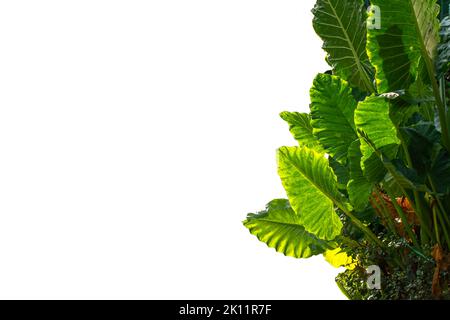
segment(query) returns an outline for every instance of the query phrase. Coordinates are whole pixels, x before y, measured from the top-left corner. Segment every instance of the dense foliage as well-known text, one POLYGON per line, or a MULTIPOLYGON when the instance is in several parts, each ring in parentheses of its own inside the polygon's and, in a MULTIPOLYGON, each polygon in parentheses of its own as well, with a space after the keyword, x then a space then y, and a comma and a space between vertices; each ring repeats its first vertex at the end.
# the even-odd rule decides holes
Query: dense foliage
POLYGON ((310 113, 288 112, 280 113, 299 145, 277 149, 278 172, 287 195, 287 199, 277 199, 268 203, 265 210, 247 216, 244 225, 264 243, 288 256, 304 259, 321 253, 333 265, 347 268, 336 279, 338 286, 351 299, 414 299, 449 298, 450 233, 450 119, 448 86, 450 49, 450 19, 447 15, 450 1, 420 0, 339 0, 318 0, 313 10, 313 26, 323 43, 331 70, 318 74, 314 80, 310 92, 310 113), (381 289, 368 289, 366 268, 372 264, 381 268, 381 289))

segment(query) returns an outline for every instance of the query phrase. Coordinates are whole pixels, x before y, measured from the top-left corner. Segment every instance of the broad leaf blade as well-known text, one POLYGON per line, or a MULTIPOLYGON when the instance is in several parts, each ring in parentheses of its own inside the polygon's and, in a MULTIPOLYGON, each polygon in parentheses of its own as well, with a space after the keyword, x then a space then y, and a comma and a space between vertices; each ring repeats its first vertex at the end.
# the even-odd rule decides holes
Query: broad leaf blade
POLYGON ((285 111, 280 113, 280 117, 288 123, 290 131, 294 138, 298 142, 300 146, 306 146, 314 149, 319 152, 323 152, 323 149, 320 144, 317 138, 313 134, 313 129, 311 123, 310 115, 306 113, 290 112, 285 111))
POLYGON ((363 0, 318 0, 313 10, 314 17, 313 21, 313 25, 316 32, 324 41, 323 48, 328 54, 327 60, 334 69, 335 74, 346 80, 353 86, 358 87, 364 91, 373 92, 372 77, 373 71, 366 53, 366 13, 363 0))
POLYGON ((306 147, 282 147, 277 151, 278 165, 278 172, 292 207, 299 216, 302 224, 307 231, 315 235, 320 239, 331 240, 341 233, 342 223, 339 217, 334 210, 334 203, 342 205, 345 205, 339 192, 336 185, 336 178, 324 155, 306 147))
MULTIPOLYGON (((439 40, 439 20, 437 19, 439 8, 435 0, 372 0, 371 4, 379 7, 381 15, 381 29, 368 29, 367 40, 367 47, 370 60, 376 70, 376 82, 379 93, 390 92, 402 89, 407 89, 417 78, 421 77, 422 70, 427 69, 425 64, 432 65, 436 52, 436 47, 439 40)), ((375 17, 375 13, 370 11, 369 18, 375 17)), ((434 75, 428 74, 428 79, 433 79, 434 75)))
POLYGON ((364 174, 370 182, 379 182, 383 177, 386 171, 384 166, 378 155, 375 154, 375 149, 384 154, 390 159, 394 159, 397 152, 400 141, 397 136, 397 131, 390 117, 390 102, 386 98, 375 96, 371 96, 366 98, 363 102, 358 103, 358 106, 355 112, 355 123, 358 129, 367 139, 361 139, 361 151, 362 155, 361 164, 364 174), (370 144, 366 142, 370 139, 370 144))
POLYGON ((305 258, 322 253, 326 250, 332 247, 327 241, 321 240, 305 230, 300 221, 300 217, 293 211, 289 204, 288 200, 282 199, 276 199, 267 204, 266 209, 256 214, 249 214, 243 224, 249 229, 249 231, 261 241, 265 243, 270 247, 275 249, 276 251, 295 258, 305 258))
POLYGON ((325 150, 337 161, 345 163, 348 149, 351 143, 358 138, 354 122, 354 113, 357 103, 353 96, 350 88, 347 82, 335 76, 324 74, 319 74, 316 77, 310 90, 311 104, 311 115, 312 119, 311 123, 314 135, 318 138, 325 150))

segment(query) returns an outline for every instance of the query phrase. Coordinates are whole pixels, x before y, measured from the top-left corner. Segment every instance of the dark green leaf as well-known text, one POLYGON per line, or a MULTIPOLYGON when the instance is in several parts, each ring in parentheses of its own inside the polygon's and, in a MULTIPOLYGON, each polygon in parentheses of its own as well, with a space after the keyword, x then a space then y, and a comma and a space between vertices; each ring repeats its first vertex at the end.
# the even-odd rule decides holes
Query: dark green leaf
MULTIPOLYGON (((402 89, 408 89, 411 84, 423 74, 424 70, 428 72, 428 80, 434 78, 434 74, 429 74, 432 70, 424 67, 432 64, 435 57, 437 44, 439 40, 439 21, 437 17, 440 9, 435 0, 372 0, 371 4, 379 7, 381 12, 381 29, 368 29, 367 46, 371 63, 375 66, 378 92, 390 92, 402 89)), ((374 17, 375 13, 371 12, 368 17, 374 17)))
POLYGON ((349 172, 347 167, 336 161, 333 157, 329 157, 329 164, 335 174, 337 178, 338 188, 344 190, 345 190, 349 179, 349 172))

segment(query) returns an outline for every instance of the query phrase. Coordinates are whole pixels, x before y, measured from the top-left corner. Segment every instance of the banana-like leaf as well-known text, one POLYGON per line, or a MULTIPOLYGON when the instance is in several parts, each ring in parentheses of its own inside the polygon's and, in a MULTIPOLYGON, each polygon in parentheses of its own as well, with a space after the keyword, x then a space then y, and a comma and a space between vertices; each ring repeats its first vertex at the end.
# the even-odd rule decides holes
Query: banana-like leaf
POLYGON ((311 119, 309 114, 305 113, 293 112, 289 112, 285 111, 280 113, 280 117, 288 123, 290 132, 297 141, 300 146, 306 146, 310 148, 314 149, 319 152, 324 152, 322 147, 320 144, 318 139, 313 134, 313 129, 311 125, 311 119))
POLYGON ((361 168, 361 161, 362 155, 360 149, 360 141, 356 140, 351 144, 348 152, 350 179, 347 185, 347 189, 350 201, 350 202, 357 211, 361 211, 364 210, 369 200, 369 197, 373 188, 373 183, 369 182, 366 177, 365 177, 361 168))
POLYGON ((305 228, 309 232, 324 240, 331 240, 341 233, 342 223, 334 208, 335 204, 342 207, 347 205, 338 190, 336 178, 324 155, 313 150, 307 147, 282 147, 277 151, 278 168, 278 172, 292 207, 295 212, 299 217, 301 223, 305 228))
POLYGON ((327 60, 332 67, 335 74, 348 81, 352 86, 357 87, 367 92, 373 92, 374 90, 372 79, 373 77, 373 68, 370 63, 366 51, 366 11, 362 0, 318 0, 313 10, 314 17, 313 22, 313 26, 316 32, 324 41, 323 48, 328 54, 327 60))
POLYGON ((314 135, 318 138, 325 150, 337 161, 342 163, 346 162, 348 148, 352 142, 358 138, 354 122, 354 113, 357 103, 347 82, 335 76, 326 74, 318 74, 314 80, 312 88, 310 89, 312 126, 314 135))
POLYGON ((294 212, 290 206, 289 201, 285 199, 277 199, 268 203, 265 210, 254 214, 248 214, 247 218, 243 223, 249 230, 255 236, 261 241, 265 243, 270 247, 275 249, 276 251, 295 258, 307 258, 314 255, 320 254, 333 247, 329 242, 319 239, 305 230, 300 221, 300 217, 294 212))
POLYGON ((392 122, 397 129, 401 126, 407 125, 407 124, 415 121, 414 117, 418 119, 419 117, 420 109, 417 104, 411 104, 411 102, 406 101, 402 99, 395 99, 391 100, 388 100, 389 104, 390 114, 390 118, 392 122))
POLYGON ((383 93, 408 88, 418 78, 422 76, 423 70, 427 71, 427 79, 434 79, 433 63, 436 53, 436 47, 439 41, 439 21, 437 17, 439 13, 439 7, 434 0, 371 0, 372 6, 378 6, 380 10, 373 10, 369 12, 369 19, 378 19, 377 14, 381 14, 380 29, 369 28, 367 35, 367 46, 369 58, 376 71, 376 80, 378 92, 383 93))
POLYGON ((361 164, 364 174, 370 182, 379 182, 383 177, 386 172, 386 170, 379 156, 374 152, 376 150, 384 154, 390 159, 394 159, 396 155, 400 141, 397 136, 397 130, 390 117, 390 103, 388 99, 378 96, 371 96, 359 103, 355 112, 355 124, 361 135, 365 138, 361 140, 361 151, 362 155, 361 164))

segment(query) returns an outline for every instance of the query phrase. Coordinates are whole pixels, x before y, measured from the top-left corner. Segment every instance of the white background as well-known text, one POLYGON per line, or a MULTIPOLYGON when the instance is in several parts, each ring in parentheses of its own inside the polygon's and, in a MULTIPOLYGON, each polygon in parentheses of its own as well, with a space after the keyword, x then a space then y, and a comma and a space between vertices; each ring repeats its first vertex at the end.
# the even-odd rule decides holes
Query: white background
POLYGON ((278 113, 284 110, 308 110, 308 90, 316 73, 327 69, 321 45, 311 26, 313 0, 191 0, 103 1, 95 0, 19 1, 0 1, 0 298, 41 298, 234 299, 287 299, 344 298, 333 281, 337 271, 319 257, 304 261, 286 257, 261 243, 244 228, 241 222, 249 212, 261 209, 271 199, 285 196, 276 172, 275 148, 295 144, 278 113))

